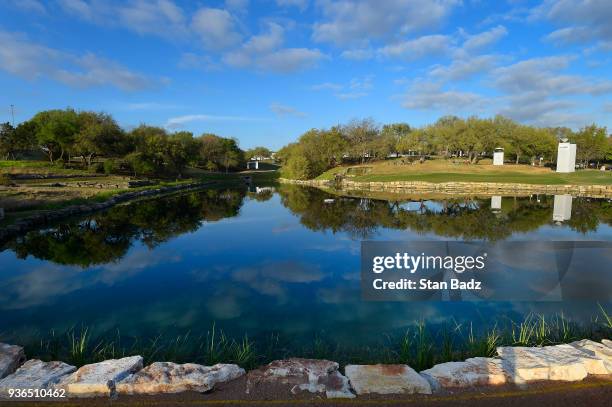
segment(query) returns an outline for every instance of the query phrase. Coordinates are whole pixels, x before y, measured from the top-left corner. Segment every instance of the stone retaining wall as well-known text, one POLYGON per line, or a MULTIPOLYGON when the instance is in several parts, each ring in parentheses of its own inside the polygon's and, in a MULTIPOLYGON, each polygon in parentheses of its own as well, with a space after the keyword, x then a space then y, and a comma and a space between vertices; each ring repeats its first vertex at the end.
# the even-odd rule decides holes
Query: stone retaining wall
POLYGON ((15 223, 0 229, 0 244, 11 238, 54 221, 67 217, 91 213, 109 208, 120 203, 141 198, 151 197, 181 191, 197 190, 211 184, 211 182, 199 182, 193 183, 163 187, 139 191, 129 192, 116 195, 109 199, 103 202, 78 205, 72 205, 61 209, 42 212, 31 216, 20 219, 15 223))
POLYGON ((612 185, 546 185, 514 183, 466 182, 457 182, 435 183, 416 181, 370 182, 358 182, 344 179, 338 184, 332 181, 324 180, 294 180, 281 178, 280 182, 284 183, 318 187, 336 187, 341 190, 356 191, 367 191, 401 193, 412 193, 416 192, 429 193, 440 193, 456 195, 472 195, 476 194, 487 195, 522 194, 564 194, 576 196, 584 196, 596 198, 607 198, 612 197, 612 185))
MULTIPOLYGON (((342 374, 338 363, 326 360, 295 358, 275 361, 247 373, 236 364, 220 364, 206 366, 190 363, 155 362, 144 368, 142 356, 132 356, 86 365, 78 368, 59 361, 45 362, 35 359, 26 361, 22 347, 0 343, 0 400, 8 397, 17 390, 37 391, 41 394, 71 397, 114 397, 126 394, 154 394, 193 391, 204 393, 214 390, 217 384, 232 381, 245 375, 247 379, 238 384, 245 394, 255 393, 269 385, 282 387, 292 394, 303 392, 323 394, 328 398, 352 398, 369 394, 431 394, 461 388, 491 386, 507 384, 525 384, 544 381, 580 381, 591 375, 612 380, 612 342, 604 339, 601 343, 585 339, 568 344, 539 347, 498 347, 496 357, 477 357, 463 361, 442 363, 420 372, 404 364, 346 365, 342 374)), ((279 395, 284 399, 289 395, 279 395)))

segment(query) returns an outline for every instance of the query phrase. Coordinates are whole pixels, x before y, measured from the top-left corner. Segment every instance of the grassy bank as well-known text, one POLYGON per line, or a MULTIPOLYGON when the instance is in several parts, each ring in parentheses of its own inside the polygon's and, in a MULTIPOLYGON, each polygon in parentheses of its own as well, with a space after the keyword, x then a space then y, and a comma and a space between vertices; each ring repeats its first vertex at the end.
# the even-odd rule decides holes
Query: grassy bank
POLYGON ((132 188, 123 187, 131 179, 127 176, 98 174, 80 169, 67 169, 41 161, 22 161, 0 161, 0 207, 5 208, 6 216, 0 223, 5 226, 25 216, 41 211, 63 208, 69 206, 101 202, 121 193, 144 190, 193 182, 208 182, 213 181, 220 186, 245 187, 244 177, 248 176, 259 185, 273 184, 278 177, 278 171, 249 171, 237 173, 227 173, 211 172, 190 168, 182 179, 153 179, 153 185, 132 188), (20 179, 17 175, 30 175, 43 176, 48 178, 20 179))
POLYGON ((612 171, 605 172, 597 170, 580 170, 574 173, 562 174, 554 172, 552 169, 525 165, 516 165, 492 166, 489 159, 474 165, 455 163, 451 160, 432 160, 422 163, 402 164, 397 160, 388 160, 362 165, 336 167, 320 175, 317 179, 333 179, 337 173, 349 176, 352 181, 363 182, 420 181, 437 183, 450 182, 482 182, 515 183, 561 185, 612 185, 612 171))
POLYGON ((609 337, 612 333, 612 319, 601 307, 601 314, 596 316, 587 324, 579 324, 568 320, 561 314, 555 316, 531 315, 520 321, 501 320, 487 328, 477 329, 470 324, 453 322, 441 327, 433 327, 422 321, 415 322, 401 334, 381 335, 379 343, 368 346, 358 346, 335 343, 323 334, 316 336, 308 343, 295 344, 275 334, 254 340, 246 336, 232 339, 214 325, 206 332, 199 334, 190 331, 180 335, 169 335, 161 334, 149 339, 122 337, 119 331, 94 336, 88 328, 73 328, 63 333, 51 332, 34 340, 0 335, 0 341, 24 345, 29 358, 40 358, 44 360, 61 360, 79 366, 89 363, 131 355, 143 355, 146 364, 155 361, 193 362, 209 365, 221 362, 236 363, 248 369, 282 358, 301 357, 333 360, 342 364, 405 363, 418 370, 426 369, 438 363, 461 360, 471 357, 495 355, 497 346, 539 346, 566 343, 585 338, 596 340, 609 337))

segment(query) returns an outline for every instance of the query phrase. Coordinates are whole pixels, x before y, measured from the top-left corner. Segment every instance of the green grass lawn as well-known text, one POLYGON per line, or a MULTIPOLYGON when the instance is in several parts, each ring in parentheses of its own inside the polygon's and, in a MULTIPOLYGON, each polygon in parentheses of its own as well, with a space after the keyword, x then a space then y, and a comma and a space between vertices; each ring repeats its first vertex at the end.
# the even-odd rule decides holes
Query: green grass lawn
POLYGON ((509 183, 544 184, 557 185, 569 184, 584 185, 612 185, 612 173, 605 173, 595 170, 583 170, 578 172, 569 174, 559 174, 555 173, 545 174, 528 174, 517 172, 497 173, 477 173, 479 174, 445 172, 424 174, 415 173, 393 174, 371 174, 352 178, 356 181, 368 182, 375 181, 423 181, 436 183, 451 182, 486 182, 509 183))
POLYGON ((317 179, 333 179, 337 173, 346 174, 348 168, 354 168, 367 167, 367 173, 346 178, 358 182, 420 181, 436 183, 453 182, 486 182, 540 184, 561 185, 565 184, 584 185, 612 185, 612 172, 595 170, 580 170, 574 173, 561 174, 551 169, 524 165, 508 165, 501 167, 495 167, 486 164, 470 165, 459 165, 443 160, 433 160, 424 164, 408 165, 393 165, 392 161, 386 161, 367 164, 362 166, 344 167, 336 167, 320 175, 317 179))

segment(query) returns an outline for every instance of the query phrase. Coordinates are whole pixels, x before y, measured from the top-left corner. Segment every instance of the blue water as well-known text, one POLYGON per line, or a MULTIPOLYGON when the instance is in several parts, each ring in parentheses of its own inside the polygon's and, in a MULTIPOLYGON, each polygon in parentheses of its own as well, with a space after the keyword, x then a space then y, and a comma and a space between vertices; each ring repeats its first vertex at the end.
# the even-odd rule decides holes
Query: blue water
POLYGON ((207 331, 213 324, 233 336, 266 337, 273 332, 295 344, 322 335, 344 344, 371 344, 384 335, 400 332, 419 319, 431 324, 470 323, 480 327, 505 318, 519 319, 531 312, 560 313, 584 323, 598 313, 598 304, 550 302, 539 303, 509 302, 367 302, 360 300, 360 240, 612 240, 612 204, 604 200, 572 199, 571 219, 553 221, 554 202, 552 196, 504 197, 500 209, 491 209, 491 198, 475 199, 405 201, 392 202, 359 198, 337 198, 333 205, 322 201, 332 196, 314 189, 285 186, 274 192, 248 193, 243 190, 205 191, 113 208, 109 211, 56 224, 8 243, 0 254, 0 339, 34 337, 53 331, 63 332, 79 324, 99 333, 120 330, 122 335, 153 337, 160 333, 207 331))

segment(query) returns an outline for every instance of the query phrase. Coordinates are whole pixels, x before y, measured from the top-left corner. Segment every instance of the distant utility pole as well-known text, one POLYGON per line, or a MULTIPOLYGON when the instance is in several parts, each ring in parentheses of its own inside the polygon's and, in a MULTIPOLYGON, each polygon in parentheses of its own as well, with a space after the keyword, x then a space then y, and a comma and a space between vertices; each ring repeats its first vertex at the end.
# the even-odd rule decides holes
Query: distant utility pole
POLYGON ((12 104, 11 103, 10 107, 12 119, 12 125, 14 129, 15 126, 14 109, 14 105, 12 104))

